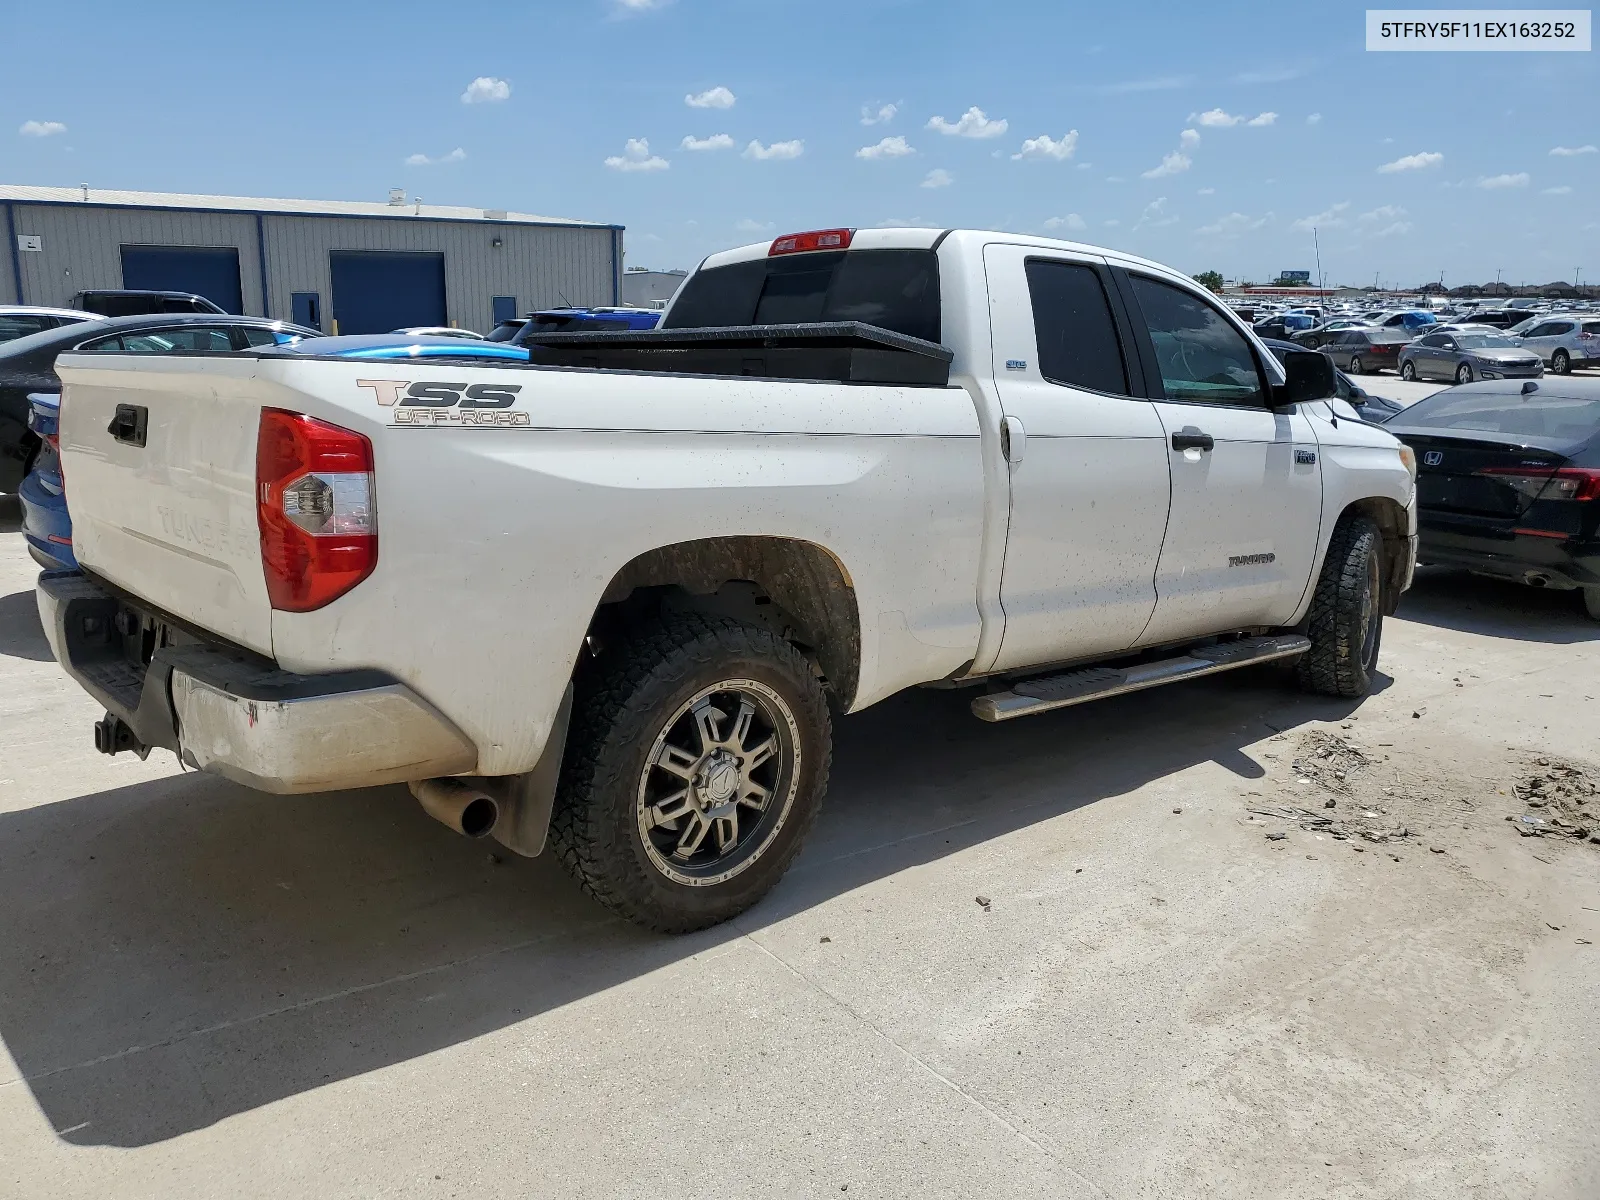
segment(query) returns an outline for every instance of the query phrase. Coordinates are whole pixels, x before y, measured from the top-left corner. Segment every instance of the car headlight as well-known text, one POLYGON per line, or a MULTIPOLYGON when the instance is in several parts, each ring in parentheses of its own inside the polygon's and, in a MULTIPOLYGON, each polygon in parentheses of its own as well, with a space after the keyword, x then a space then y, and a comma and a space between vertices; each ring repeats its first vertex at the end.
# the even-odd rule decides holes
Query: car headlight
POLYGON ((1398 449, 1400 460, 1408 473, 1412 486, 1415 486, 1417 471, 1417 461, 1415 452, 1409 445, 1401 444, 1398 449))

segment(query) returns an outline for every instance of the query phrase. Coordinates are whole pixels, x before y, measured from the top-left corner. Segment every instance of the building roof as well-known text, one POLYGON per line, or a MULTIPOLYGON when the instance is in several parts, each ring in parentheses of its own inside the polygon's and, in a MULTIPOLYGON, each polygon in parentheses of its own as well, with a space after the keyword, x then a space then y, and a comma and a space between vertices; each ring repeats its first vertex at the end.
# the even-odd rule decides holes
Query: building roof
POLYGON ((611 224, 483 208, 426 204, 409 198, 400 203, 357 201, 333 201, 154 192, 86 187, 55 187, 0 184, 0 201, 147 208, 189 209, 316 216, 347 216, 479 221, 600 228, 622 228, 611 224))

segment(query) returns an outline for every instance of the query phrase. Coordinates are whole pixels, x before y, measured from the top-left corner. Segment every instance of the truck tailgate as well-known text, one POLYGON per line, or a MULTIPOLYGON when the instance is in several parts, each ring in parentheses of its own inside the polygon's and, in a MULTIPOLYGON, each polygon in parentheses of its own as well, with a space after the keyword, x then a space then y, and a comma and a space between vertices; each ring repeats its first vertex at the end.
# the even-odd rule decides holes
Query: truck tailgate
POLYGON ((59 357, 56 368, 63 382, 59 441, 75 548, 79 563, 98 576, 167 612, 264 654, 270 654, 272 612, 261 561, 254 488, 261 393, 253 382, 258 360, 246 357, 71 354, 59 357))

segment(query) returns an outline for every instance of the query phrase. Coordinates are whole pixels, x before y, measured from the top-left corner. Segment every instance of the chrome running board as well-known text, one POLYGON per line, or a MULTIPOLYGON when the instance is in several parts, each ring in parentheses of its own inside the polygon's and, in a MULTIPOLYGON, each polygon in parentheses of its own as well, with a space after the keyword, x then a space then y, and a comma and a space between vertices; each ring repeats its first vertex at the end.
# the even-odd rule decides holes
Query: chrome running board
POLYGON ((1180 656, 1144 664, 1120 668, 1093 667, 1020 681, 1009 691, 980 696, 971 702, 972 713, 984 721, 999 722, 1259 663, 1297 656, 1311 648, 1309 639, 1299 634, 1249 638, 1193 649, 1180 656))

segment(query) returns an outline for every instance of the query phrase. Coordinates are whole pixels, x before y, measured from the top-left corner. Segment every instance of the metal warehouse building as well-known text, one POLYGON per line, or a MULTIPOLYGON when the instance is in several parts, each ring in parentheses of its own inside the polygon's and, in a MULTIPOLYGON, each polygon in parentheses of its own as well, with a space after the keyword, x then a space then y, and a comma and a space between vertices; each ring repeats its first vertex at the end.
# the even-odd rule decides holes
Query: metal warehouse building
POLYGON ((291 320, 332 333, 371 333, 418 325, 453 325, 485 332, 497 321, 542 306, 618 304, 621 290, 624 227, 492 210, 423 204, 392 191, 389 203, 335 202, 0 185, 7 253, 0 265, 0 302, 64 306, 78 291, 108 287, 196 291, 231 312, 291 320))

